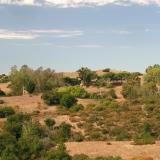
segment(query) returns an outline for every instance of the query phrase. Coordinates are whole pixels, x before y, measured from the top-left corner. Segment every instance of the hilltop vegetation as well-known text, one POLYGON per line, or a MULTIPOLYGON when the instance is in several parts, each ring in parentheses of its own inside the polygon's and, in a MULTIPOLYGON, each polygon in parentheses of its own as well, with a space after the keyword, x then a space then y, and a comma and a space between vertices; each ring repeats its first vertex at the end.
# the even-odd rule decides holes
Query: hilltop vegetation
MULTIPOLYGON (((98 73, 87 68, 82 68, 77 71, 78 77, 67 77, 62 73, 56 73, 55 70, 39 68, 35 70, 25 65, 18 70, 16 67, 12 67, 10 74, 5 78, 6 82, 9 82, 10 93, 6 93, 1 88, 0 93, 1 101, 4 101, 0 109, 0 118, 6 119, 0 131, 0 159, 4 160, 19 159, 26 160, 30 159, 59 160, 72 160, 89 160, 90 158, 85 155, 78 155, 71 157, 67 152, 63 143, 67 142, 96 141, 132 141, 136 145, 153 144, 160 139, 160 65, 156 65, 148 67, 144 75, 137 72, 132 73, 128 72, 112 72, 112 70, 108 68, 104 69, 100 75, 98 73), (9 107, 5 101, 5 97, 23 96, 21 95, 27 94, 33 97, 37 95, 41 96, 43 103, 39 104, 36 111, 28 114, 19 112, 17 108, 13 106, 9 107), (63 117, 65 116, 69 117, 69 120, 58 123, 56 117, 63 117), (56 111, 50 113, 51 108, 56 108, 56 111), (44 113, 46 107, 49 111, 45 115, 44 113)), ((118 156, 117 158, 110 157, 108 158, 98 158, 95 160, 122 160, 118 156)))

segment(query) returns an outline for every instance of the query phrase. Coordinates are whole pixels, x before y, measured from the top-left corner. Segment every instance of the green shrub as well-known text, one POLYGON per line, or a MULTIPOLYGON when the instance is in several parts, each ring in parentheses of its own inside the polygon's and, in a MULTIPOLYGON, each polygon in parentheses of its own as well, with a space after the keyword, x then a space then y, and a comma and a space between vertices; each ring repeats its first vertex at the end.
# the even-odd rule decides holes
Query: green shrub
POLYGON ((116 141, 124 141, 129 140, 129 138, 128 134, 124 133, 126 132, 122 132, 116 136, 116 141))
POLYGON ((57 143, 65 142, 69 140, 71 137, 71 125, 70 125, 66 123, 62 123, 62 124, 54 129, 52 140, 57 143))
POLYGON ((90 159, 87 155, 81 154, 79 155, 74 155, 72 158, 72 160, 90 160, 90 159))
POLYGON ((109 96, 111 96, 111 98, 116 99, 117 97, 117 96, 114 89, 110 89, 108 93, 109 96))
POLYGON ((70 109, 71 112, 79 112, 79 111, 84 109, 84 106, 80 104, 77 104, 72 107, 70 109))
POLYGON ((82 154, 78 155, 74 155, 72 159, 73 160, 124 160, 122 158, 118 157, 100 157, 94 158, 90 158, 86 155, 82 154))
POLYGON ((134 140, 135 144, 139 145, 150 144, 154 144, 155 142, 155 137, 152 136, 152 130, 151 126, 148 122, 144 122, 143 127, 142 125, 140 131, 142 132, 134 138, 134 140))
POLYGON ((17 139, 21 137, 22 131, 22 130, 24 123, 29 122, 31 118, 29 115, 23 114, 16 114, 12 115, 8 117, 6 122, 5 123, 4 127, 6 131, 12 135, 14 135, 17 139))
POLYGON ((56 123, 54 119, 48 118, 46 120, 45 118, 45 123, 48 128, 53 128, 53 127, 56 123))
POLYGON ((75 97, 80 98, 86 98, 88 95, 87 91, 83 88, 79 86, 69 86, 67 87, 62 87, 58 89, 58 92, 62 94, 62 95, 65 94, 69 94, 75 97))
MULTIPOLYGON (((57 135, 61 137, 61 139, 65 141, 69 139, 71 135, 70 125, 64 124, 60 125, 57 129, 50 131, 45 128, 44 126, 44 128, 38 123, 34 123, 36 122, 32 121, 30 116, 25 114, 16 114, 7 118, 7 120, 3 129, 0 133, 0 160, 33 160, 37 159, 38 160, 42 159, 47 160, 71 160, 71 157, 67 152, 65 148, 64 144, 59 144, 52 141, 51 138, 54 132, 57 132, 57 135)), ((51 120, 49 123, 50 124, 51 120)), ((58 141, 61 142, 63 141, 58 141)))
POLYGON ((57 149, 55 151, 52 156, 48 159, 46 160, 71 160, 72 158, 71 157, 67 152, 64 144, 59 144, 61 145, 58 145, 57 149))
POLYGON ((95 93, 90 93, 89 96, 90 99, 102 99, 103 97, 102 96, 95 93))
POLYGON ((69 108, 75 105, 77 101, 75 97, 71 95, 65 94, 64 94, 60 100, 60 104, 65 107, 68 108, 69 108))
POLYGON ((91 82, 96 79, 97 79, 97 75, 96 72, 90 70, 89 68, 85 67, 86 68, 83 67, 77 71, 79 75, 79 79, 80 77, 82 84, 83 82, 83 85, 88 86, 93 83, 91 82))
POLYGON ((13 145, 16 144, 16 138, 10 134, 6 132, 2 133, 0 135, 0 156, 1 154, 6 148, 6 146, 13 144, 13 145))
POLYGON ((5 118, 14 114, 15 114, 15 112, 13 108, 9 107, 2 107, 4 108, 0 108, 0 118, 5 118))
POLYGON ((28 93, 32 94, 35 90, 36 86, 35 82, 33 80, 29 80, 26 84, 26 87, 25 87, 28 92, 28 93))
POLYGON ((134 139, 134 144, 137 145, 144 145, 151 144, 155 144, 155 138, 150 135, 149 133, 146 133, 139 136, 136 136, 134 139))
POLYGON ((140 86, 132 85, 125 83, 127 84, 123 84, 123 86, 122 95, 126 98, 131 99, 129 100, 134 100, 140 97, 140 86))
POLYGON ((47 105, 56 105, 60 103, 60 94, 58 92, 54 91, 48 91, 46 92, 45 92, 42 94, 42 98, 47 105))
POLYGON ((74 133, 72 136, 73 141, 78 142, 82 142, 84 140, 84 136, 80 133, 74 133))
POLYGON ((67 77, 63 78, 65 85, 69 86, 73 86, 80 85, 80 80, 77 79, 79 78, 74 78, 67 77))

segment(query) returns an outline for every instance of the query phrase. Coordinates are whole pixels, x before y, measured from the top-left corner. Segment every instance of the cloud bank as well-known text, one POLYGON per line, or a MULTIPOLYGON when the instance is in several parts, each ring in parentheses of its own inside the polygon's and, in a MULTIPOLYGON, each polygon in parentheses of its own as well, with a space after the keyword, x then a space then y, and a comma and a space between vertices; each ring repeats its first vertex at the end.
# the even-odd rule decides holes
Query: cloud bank
POLYGON ((102 6, 110 4, 112 4, 126 6, 134 4, 141 5, 156 5, 160 6, 160 0, 0 0, 0 4, 8 4, 25 5, 45 5, 49 6, 66 7, 72 7, 89 6, 102 6))

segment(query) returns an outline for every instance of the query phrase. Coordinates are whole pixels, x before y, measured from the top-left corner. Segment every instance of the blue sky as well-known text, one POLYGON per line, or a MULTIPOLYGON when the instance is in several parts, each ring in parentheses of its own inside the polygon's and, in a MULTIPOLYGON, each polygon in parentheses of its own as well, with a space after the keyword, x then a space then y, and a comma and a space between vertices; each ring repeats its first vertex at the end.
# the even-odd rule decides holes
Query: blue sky
POLYGON ((41 66, 46 67, 50 67, 58 71, 73 71, 83 66, 89 67, 93 69, 102 69, 108 67, 115 69, 118 69, 132 71, 139 71, 143 72, 148 65, 159 63, 160 59, 160 0, 130 0, 126 1, 122 0, 114 1, 116 0, 71 0, 40 0, 23 0, 19 1, 7 0, 0 0, 0 73, 8 73, 11 66, 15 65, 19 66, 26 64, 35 68, 41 66))

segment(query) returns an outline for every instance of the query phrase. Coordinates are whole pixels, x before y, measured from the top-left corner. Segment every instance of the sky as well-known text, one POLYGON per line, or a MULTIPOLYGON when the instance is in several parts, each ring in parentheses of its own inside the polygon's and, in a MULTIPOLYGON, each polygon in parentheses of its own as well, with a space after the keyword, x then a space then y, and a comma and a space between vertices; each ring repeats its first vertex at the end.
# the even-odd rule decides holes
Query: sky
POLYGON ((20 66, 26 64, 34 68, 42 66, 45 68, 49 67, 58 71, 74 71, 82 67, 88 67, 95 70, 98 69, 111 68, 119 70, 134 71, 144 72, 145 68, 150 65, 157 64, 160 62, 160 0, 0 0, 0 73, 9 73, 11 67, 14 65, 20 66))

